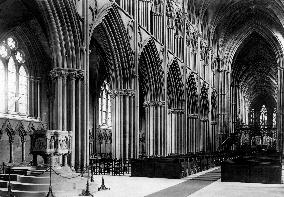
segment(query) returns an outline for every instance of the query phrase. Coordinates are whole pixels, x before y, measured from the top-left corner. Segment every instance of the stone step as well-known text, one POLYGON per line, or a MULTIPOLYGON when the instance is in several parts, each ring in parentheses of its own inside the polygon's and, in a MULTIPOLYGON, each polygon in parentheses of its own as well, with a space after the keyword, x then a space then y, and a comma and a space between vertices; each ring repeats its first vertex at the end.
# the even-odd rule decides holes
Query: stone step
MULTIPOLYGON (((12 190, 14 196, 17 197, 42 197, 46 196, 48 191, 26 191, 12 190)), ((8 189, 6 188, 0 188, 0 196, 6 196, 8 193, 8 189)))
POLYGON ((8 181, 0 180, 0 189, 3 188, 7 188, 8 186, 8 181))
POLYGON ((18 180, 19 182, 23 183, 27 183, 42 184, 49 184, 49 178, 48 176, 44 177, 28 176, 20 176, 18 180))
POLYGON ((40 184, 28 183, 24 183, 16 182, 12 181, 11 184, 11 186, 12 190, 29 191, 48 191, 49 185, 50 184, 40 184))
MULTIPOLYGON (((9 181, 9 174, 0 174, 0 180, 9 181)), ((18 176, 20 175, 16 174, 10 174, 10 181, 18 181, 18 176)))
POLYGON ((44 177, 49 176, 48 173, 44 173, 47 171, 45 170, 34 170, 32 171, 28 174, 26 175, 33 176, 39 176, 44 177))

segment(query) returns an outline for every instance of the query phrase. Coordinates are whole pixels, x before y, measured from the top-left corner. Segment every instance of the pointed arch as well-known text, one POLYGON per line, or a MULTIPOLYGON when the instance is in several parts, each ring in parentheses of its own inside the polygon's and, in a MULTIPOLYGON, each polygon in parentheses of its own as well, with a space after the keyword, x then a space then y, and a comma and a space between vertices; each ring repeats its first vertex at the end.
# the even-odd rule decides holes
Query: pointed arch
POLYGON ((183 87, 184 87, 182 80, 182 77, 178 61, 175 59, 170 65, 169 67, 167 81, 168 87, 167 92, 168 90, 167 98, 168 96, 169 108, 176 108, 176 109, 181 107, 183 98, 184 98, 184 91, 183 87))
POLYGON ((126 30, 120 15, 117 9, 116 4, 112 4, 112 6, 108 8, 108 12, 101 21, 94 29, 91 39, 95 39, 100 45, 104 51, 108 65, 109 72, 111 73, 111 77, 114 83, 113 84, 114 88, 118 89, 129 88, 132 86, 131 80, 134 76, 134 61, 133 52, 130 45, 126 30))
POLYGON ((9 142, 12 143, 13 143, 15 135, 15 131, 12 127, 9 120, 7 119, 3 125, 2 124, 2 128, 1 130, 5 132, 7 133, 5 134, 7 134, 9 138, 9 142))
POLYGON ((23 124, 21 120, 16 127, 16 129, 15 129, 19 136, 20 136, 22 144, 24 142, 27 135, 28 135, 26 130, 25 129, 24 125, 23 124))
POLYGON ((163 93, 164 77, 164 73, 162 67, 162 60, 160 60, 159 54, 155 44, 155 41, 151 38, 148 42, 144 47, 139 58, 139 82, 142 90, 142 94, 143 94, 148 96, 148 100, 157 100, 161 99, 163 93))

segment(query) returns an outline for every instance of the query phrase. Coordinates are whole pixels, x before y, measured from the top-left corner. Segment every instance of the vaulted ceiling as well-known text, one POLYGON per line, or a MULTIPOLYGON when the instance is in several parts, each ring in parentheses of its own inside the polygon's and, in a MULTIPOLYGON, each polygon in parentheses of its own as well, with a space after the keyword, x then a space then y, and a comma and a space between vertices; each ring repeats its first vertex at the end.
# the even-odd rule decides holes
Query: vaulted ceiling
POLYGON ((254 32, 246 39, 240 49, 238 54, 236 55, 235 60, 233 67, 233 75, 234 79, 240 86, 240 87, 246 96, 250 101, 259 101, 255 98, 262 98, 268 95, 273 98, 276 96, 277 86, 277 66, 276 57, 270 44, 259 34, 254 32))
POLYGON ((231 62, 232 81, 233 85, 239 85, 244 95, 252 105, 260 105, 260 103, 276 107, 277 83, 277 56, 283 48, 283 39, 284 31, 283 27, 284 21, 284 1, 280 0, 205 0, 203 3, 207 2, 207 10, 202 12, 209 14, 209 25, 214 38, 215 44, 221 48, 220 52, 227 61, 231 62))

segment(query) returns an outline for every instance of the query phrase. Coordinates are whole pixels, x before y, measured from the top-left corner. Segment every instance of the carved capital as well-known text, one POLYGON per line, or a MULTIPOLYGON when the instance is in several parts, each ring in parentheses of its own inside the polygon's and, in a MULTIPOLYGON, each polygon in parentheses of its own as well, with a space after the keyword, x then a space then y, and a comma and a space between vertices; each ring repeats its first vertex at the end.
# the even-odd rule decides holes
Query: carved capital
POLYGON ((61 68, 55 68, 51 70, 49 74, 52 80, 55 80, 59 78, 66 77, 68 73, 67 72, 65 69, 61 68))
POLYGON ((115 98, 117 96, 130 96, 134 97, 135 95, 135 90, 131 89, 120 89, 118 90, 112 90, 111 93, 112 98, 115 98))
POLYGON ((155 106, 153 107, 161 106, 165 106, 165 101, 145 101, 143 104, 144 108, 145 107, 155 106))
POLYGON ((54 69, 50 71, 50 76, 52 80, 55 80, 59 78, 67 78, 67 77, 71 79, 78 79, 80 80, 84 79, 84 70, 78 69, 62 68, 54 68, 54 69))
POLYGON ((168 114, 184 114, 184 109, 169 109, 168 112, 168 114))
POLYGON ((79 80, 84 80, 84 70, 76 70, 76 74, 75 78, 79 80))

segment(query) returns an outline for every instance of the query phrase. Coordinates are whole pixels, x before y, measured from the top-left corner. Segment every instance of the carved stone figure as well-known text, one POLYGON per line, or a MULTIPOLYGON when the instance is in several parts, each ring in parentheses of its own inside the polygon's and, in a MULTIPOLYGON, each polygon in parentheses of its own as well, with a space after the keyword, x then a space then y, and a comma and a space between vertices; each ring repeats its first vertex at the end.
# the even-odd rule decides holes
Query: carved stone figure
POLYGON ((201 112, 200 114, 203 119, 204 119, 208 118, 209 108, 208 92, 208 88, 206 84, 207 83, 203 83, 201 90, 200 101, 200 108, 201 112))
POLYGON ((198 102, 197 87, 195 77, 193 73, 191 73, 188 78, 187 81, 187 85, 186 83, 187 89, 186 87, 187 91, 188 101, 187 100, 188 108, 188 113, 191 114, 197 114, 198 112, 197 108, 198 106, 198 102))
POLYGON ((214 88, 211 95, 211 109, 212 107, 211 112, 211 116, 213 121, 217 120, 216 119, 217 103, 217 92, 214 88))

